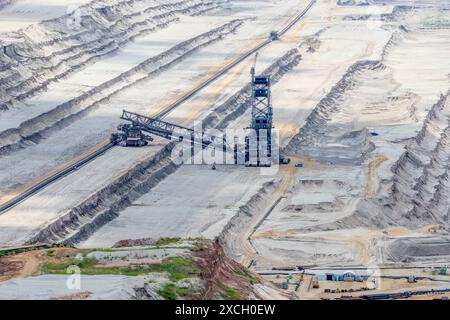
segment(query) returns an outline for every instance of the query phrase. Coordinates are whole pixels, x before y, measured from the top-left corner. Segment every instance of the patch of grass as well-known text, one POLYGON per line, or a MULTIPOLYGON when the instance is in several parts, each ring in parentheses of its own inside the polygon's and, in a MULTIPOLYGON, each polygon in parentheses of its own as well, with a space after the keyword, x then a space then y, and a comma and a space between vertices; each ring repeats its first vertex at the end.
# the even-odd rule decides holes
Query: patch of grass
POLYGON ((94 259, 88 259, 90 258, 79 261, 72 261, 65 263, 58 264, 52 263, 48 263, 43 266, 42 272, 49 274, 67 274, 67 267, 74 265, 79 267, 81 274, 86 275, 114 275, 137 276, 145 274, 151 272, 144 266, 138 266, 134 265, 123 267, 107 267, 95 266, 98 262, 94 259))
POLYGON ((73 259, 62 263, 47 263, 43 266, 42 271, 48 274, 65 274, 68 267, 72 265, 79 266, 82 275, 116 275, 137 276, 154 272, 168 272, 170 280, 175 282, 182 279, 197 275, 202 271, 195 266, 195 261, 190 257, 183 257, 177 256, 164 259, 161 263, 140 265, 133 265, 122 267, 103 267, 97 265, 97 260, 89 257, 79 261, 73 259))
POLYGON ((226 300, 240 300, 241 298, 239 293, 236 289, 229 287, 228 287, 221 282, 219 280, 217 283, 218 288, 220 288, 222 297, 226 300))
POLYGON ((176 290, 177 295, 181 296, 185 296, 193 293, 192 291, 188 289, 178 288, 176 290))
POLYGON ((161 238, 155 242, 155 246, 166 246, 172 244, 178 243, 181 239, 179 238, 161 238))
POLYGON ((240 300, 240 295, 234 288, 226 287, 222 293, 223 298, 227 300, 240 300))
POLYGON ((195 252, 202 251, 206 249, 206 247, 203 243, 199 242, 196 242, 190 250, 195 252))
POLYGON ((92 268, 94 266, 99 262, 94 258, 87 258, 87 257, 79 261, 75 264, 82 269, 92 268))
POLYGON ((176 288, 174 284, 172 283, 168 283, 170 284, 167 284, 162 288, 156 291, 162 297, 167 300, 176 300, 177 298, 176 288))
MULTIPOLYGON (((159 250, 162 248, 160 247, 165 247, 165 245, 160 245, 156 246, 139 246, 127 248, 107 248, 91 249, 88 251, 86 251, 84 255, 85 255, 92 252, 103 252, 107 253, 122 252, 132 252, 138 250, 159 250)), ((187 250, 192 249, 192 246, 184 245, 186 246, 172 246, 168 249, 174 249, 187 250)))
POLYGON ((156 292, 162 297, 167 300, 176 300, 178 296, 184 296, 188 295, 192 293, 192 291, 188 289, 179 288, 178 289, 174 283, 169 283, 160 289, 156 292))
POLYGON ((96 263, 97 265, 97 260, 96 260, 92 258, 84 258, 86 259, 78 260, 74 260, 72 259, 68 261, 61 263, 48 263, 44 264, 42 270, 44 273, 55 274, 65 274, 68 267, 74 265, 79 267, 82 271, 82 273, 87 270, 91 269, 96 263))
POLYGON ((204 238, 202 237, 190 237, 185 240, 192 241, 197 241, 204 240, 204 238))
POLYGON ((66 247, 65 245, 57 244, 51 244, 53 245, 47 244, 42 245, 28 246, 23 247, 7 249, 0 250, 0 256, 8 256, 20 254, 26 252, 45 249, 53 248, 66 247))
POLYGON ((53 257, 55 255, 55 251, 53 250, 48 250, 46 254, 48 257, 53 257))
POLYGON ((189 257, 185 257, 175 256, 177 257, 172 257, 165 259, 159 264, 155 264, 149 265, 150 269, 154 272, 165 272, 169 273, 170 280, 176 282, 176 281, 200 274, 201 270, 196 267, 193 258, 189 257))
POLYGON ((81 273, 87 275, 115 275, 136 276, 143 275, 148 273, 149 271, 145 268, 141 266, 130 266, 128 267, 118 267, 100 268, 102 267, 88 268, 82 269, 81 273))
POLYGON ((119 248, 97 248, 99 249, 94 249, 90 250, 89 254, 91 252, 103 252, 107 253, 111 252, 111 253, 123 251, 127 251, 127 249, 119 248))

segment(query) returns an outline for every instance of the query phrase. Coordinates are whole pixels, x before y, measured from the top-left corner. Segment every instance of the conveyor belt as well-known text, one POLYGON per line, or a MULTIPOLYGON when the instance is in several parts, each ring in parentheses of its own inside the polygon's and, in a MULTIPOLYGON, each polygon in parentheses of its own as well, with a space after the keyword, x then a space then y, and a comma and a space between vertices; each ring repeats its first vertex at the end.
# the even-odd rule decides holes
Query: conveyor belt
MULTIPOLYGON (((42 179, 0 204, 0 214, 11 208, 32 195, 55 181, 75 171, 82 166, 103 154, 116 145, 111 143, 107 144, 103 143, 96 150, 69 166, 64 166, 44 179, 42 179)), ((179 106, 194 96, 199 92, 224 75, 246 59, 271 43, 276 40, 269 38, 248 51, 227 65, 215 74, 184 95, 168 106, 161 112, 153 117, 161 119, 179 106)), ((279 38, 286 33, 297 23, 301 20, 316 2, 316 0, 312 0, 305 9, 301 12, 285 27, 278 33, 279 38)))

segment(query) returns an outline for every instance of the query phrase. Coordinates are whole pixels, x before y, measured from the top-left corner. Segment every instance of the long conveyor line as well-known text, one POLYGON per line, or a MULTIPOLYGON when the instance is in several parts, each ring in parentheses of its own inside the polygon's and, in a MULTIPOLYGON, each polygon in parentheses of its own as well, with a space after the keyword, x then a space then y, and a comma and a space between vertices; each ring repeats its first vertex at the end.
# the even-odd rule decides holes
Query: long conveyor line
MULTIPOLYGON (((82 166, 100 156, 116 145, 104 142, 89 154, 68 166, 64 166, 44 179, 39 180, 28 187, 24 190, 0 204, 0 213, 5 212, 32 195, 57 180, 75 171, 82 166)), ((169 113, 207 87, 249 57, 276 40, 271 37, 244 53, 219 71, 190 91, 176 100, 175 102, 169 105, 154 117, 162 119, 169 113)), ((295 16, 289 24, 276 34, 280 37, 287 33, 291 28, 301 20, 318 0, 311 0, 307 7, 295 16)))

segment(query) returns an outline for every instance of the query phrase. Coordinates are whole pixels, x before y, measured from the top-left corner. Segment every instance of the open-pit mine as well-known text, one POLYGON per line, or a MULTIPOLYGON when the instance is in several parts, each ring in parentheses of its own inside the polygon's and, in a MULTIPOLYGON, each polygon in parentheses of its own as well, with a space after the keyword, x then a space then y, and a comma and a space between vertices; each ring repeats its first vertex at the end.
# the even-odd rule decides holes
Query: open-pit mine
POLYGON ((100 300, 104 299, 143 300, 372 300, 387 299, 428 300, 450 298, 450 174, 450 0, 0 0, 0 299, 100 300))

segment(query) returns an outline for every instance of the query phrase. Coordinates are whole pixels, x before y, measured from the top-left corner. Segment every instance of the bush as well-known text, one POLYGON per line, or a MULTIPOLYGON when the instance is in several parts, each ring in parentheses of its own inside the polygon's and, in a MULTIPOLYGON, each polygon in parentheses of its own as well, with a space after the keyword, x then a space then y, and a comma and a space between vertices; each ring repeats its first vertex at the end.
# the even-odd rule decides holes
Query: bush
POLYGON ((202 271, 196 267, 193 258, 181 257, 177 256, 165 259, 160 264, 156 264, 150 265, 150 269, 154 272, 165 272, 169 273, 170 280, 175 282, 179 280, 187 278, 194 274, 198 274, 202 271))
POLYGON ((172 283, 168 283, 170 284, 167 284, 156 292, 162 297, 167 300, 175 300, 177 299, 176 288, 174 284, 172 283))
POLYGON ((155 242, 155 246, 165 246, 176 243, 180 241, 180 238, 162 238, 155 242))
POLYGON ((227 300, 240 300, 240 295, 235 289, 231 288, 225 288, 224 292, 222 294, 223 298, 227 300))

